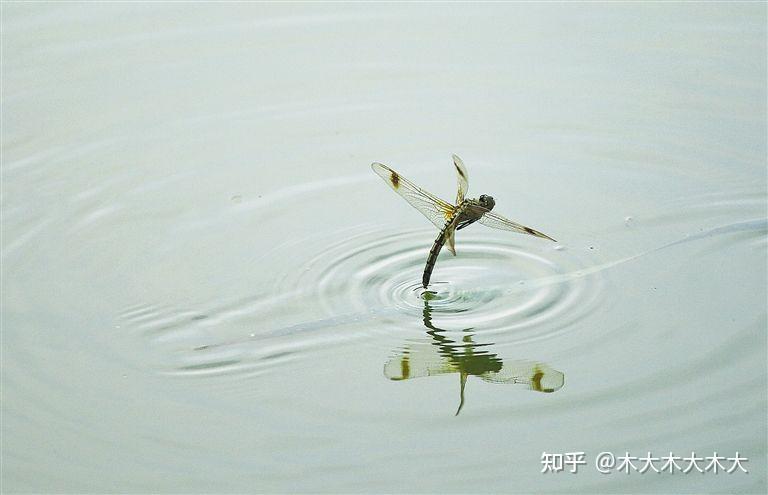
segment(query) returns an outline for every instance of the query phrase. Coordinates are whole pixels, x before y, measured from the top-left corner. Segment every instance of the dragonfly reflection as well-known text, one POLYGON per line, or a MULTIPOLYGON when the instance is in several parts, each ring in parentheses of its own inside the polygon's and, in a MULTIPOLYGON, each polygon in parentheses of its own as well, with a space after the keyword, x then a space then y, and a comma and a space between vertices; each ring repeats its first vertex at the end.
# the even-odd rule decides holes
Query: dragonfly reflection
POLYGON ((542 363, 520 360, 506 362, 496 354, 482 348, 494 345, 473 342, 471 333, 466 335, 458 342, 444 336, 445 330, 435 327, 432 321, 429 300, 424 300, 423 321, 428 330, 429 340, 409 343, 398 355, 390 359, 384 366, 384 375, 391 380, 400 380, 454 373, 458 373, 460 380, 460 402, 455 415, 459 414, 465 403, 465 389, 468 376, 473 375, 492 383, 518 384, 538 392, 551 393, 560 389, 564 383, 564 374, 542 363))
POLYGON ((512 221, 491 211, 496 204, 492 196, 482 195, 477 199, 465 199, 468 188, 468 173, 461 159, 453 154, 454 165, 457 173, 458 187, 455 206, 417 186, 392 169, 380 163, 373 163, 372 168, 389 186, 441 230, 429 253, 422 279, 423 288, 427 287, 440 250, 446 243, 450 252, 455 256, 455 231, 460 230, 473 223, 478 222, 488 227, 536 236, 554 241, 552 238, 540 232, 512 221))

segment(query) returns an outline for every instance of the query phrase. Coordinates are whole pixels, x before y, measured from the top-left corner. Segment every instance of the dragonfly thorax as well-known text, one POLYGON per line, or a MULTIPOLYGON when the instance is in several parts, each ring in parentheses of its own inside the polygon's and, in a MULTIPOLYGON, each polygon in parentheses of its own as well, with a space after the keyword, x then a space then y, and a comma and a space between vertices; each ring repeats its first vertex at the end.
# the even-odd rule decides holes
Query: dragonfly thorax
POLYGON ((482 195, 477 199, 467 199, 462 202, 455 211, 454 215, 446 224, 446 228, 453 224, 458 231, 479 220, 495 206, 495 200, 490 196, 486 195, 482 195))

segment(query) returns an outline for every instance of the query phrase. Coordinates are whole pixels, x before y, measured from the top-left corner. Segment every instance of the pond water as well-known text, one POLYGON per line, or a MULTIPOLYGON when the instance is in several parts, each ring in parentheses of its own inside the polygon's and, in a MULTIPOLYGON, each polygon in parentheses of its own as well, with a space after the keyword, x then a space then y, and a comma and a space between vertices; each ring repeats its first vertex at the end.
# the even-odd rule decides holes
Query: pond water
POLYGON ((4 492, 373 492, 764 493, 766 489, 766 249, 766 5, 762 3, 416 4, 4 3, 2 25, 2 479, 4 492), (470 174, 470 197, 493 194, 498 213, 553 236, 558 243, 474 225, 456 234, 457 257, 442 251, 427 295, 420 287, 422 267, 438 230, 387 187, 369 166, 381 161, 447 201, 456 197, 452 152, 462 157, 470 174), (618 455, 742 455, 749 473, 599 473, 593 461, 603 450, 618 455), (542 473, 542 453, 584 452, 587 464, 576 472, 542 473))

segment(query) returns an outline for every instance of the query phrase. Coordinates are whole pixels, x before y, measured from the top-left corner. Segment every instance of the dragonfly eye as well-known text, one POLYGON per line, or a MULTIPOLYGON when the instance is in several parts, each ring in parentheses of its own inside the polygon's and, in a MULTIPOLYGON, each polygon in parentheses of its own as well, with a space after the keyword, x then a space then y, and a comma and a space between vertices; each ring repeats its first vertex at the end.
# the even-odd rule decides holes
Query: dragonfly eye
POLYGON ((479 199, 479 201, 481 205, 489 210, 492 210, 495 205, 495 201, 494 200, 491 196, 485 195, 481 195, 479 199))

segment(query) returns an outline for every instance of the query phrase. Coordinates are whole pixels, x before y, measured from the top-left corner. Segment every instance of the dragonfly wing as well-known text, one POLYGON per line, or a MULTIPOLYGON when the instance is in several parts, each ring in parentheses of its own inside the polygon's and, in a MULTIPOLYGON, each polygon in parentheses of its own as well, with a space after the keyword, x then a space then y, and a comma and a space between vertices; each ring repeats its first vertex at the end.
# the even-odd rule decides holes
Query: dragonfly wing
POLYGON ((517 223, 505 218, 502 216, 488 210, 479 220, 479 223, 492 228, 511 231, 535 236, 551 240, 556 242, 555 240, 547 235, 526 226, 517 223))
POLYGON ((455 244, 455 226, 449 226, 446 235, 446 245, 448 249, 454 256, 456 255, 455 244))
POLYGON ((462 160, 456 155, 452 155, 453 161, 456 169, 458 186, 456 201, 456 205, 460 204, 464 201, 466 194, 468 190, 468 173, 464 164, 462 160))
POLYGON ((446 222, 453 217, 455 207, 443 200, 425 190, 420 188, 390 168, 380 163, 373 163, 372 168, 391 188, 408 202, 412 206, 420 212, 436 226, 442 229, 446 222))
POLYGON ((564 385, 564 374, 561 372, 541 363, 522 361, 515 361, 511 362, 506 362, 499 371, 493 372, 487 372, 480 375, 483 380, 494 383, 521 384, 527 386, 529 390, 550 393, 558 390, 564 385))
POLYGON ((438 348, 430 343, 415 343, 405 348, 401 353, 391 358, 384 366, 384 375, 391 380, 402 380, 457 372, 458 368, 454 365, 448 357, 441 355, 438 348))

